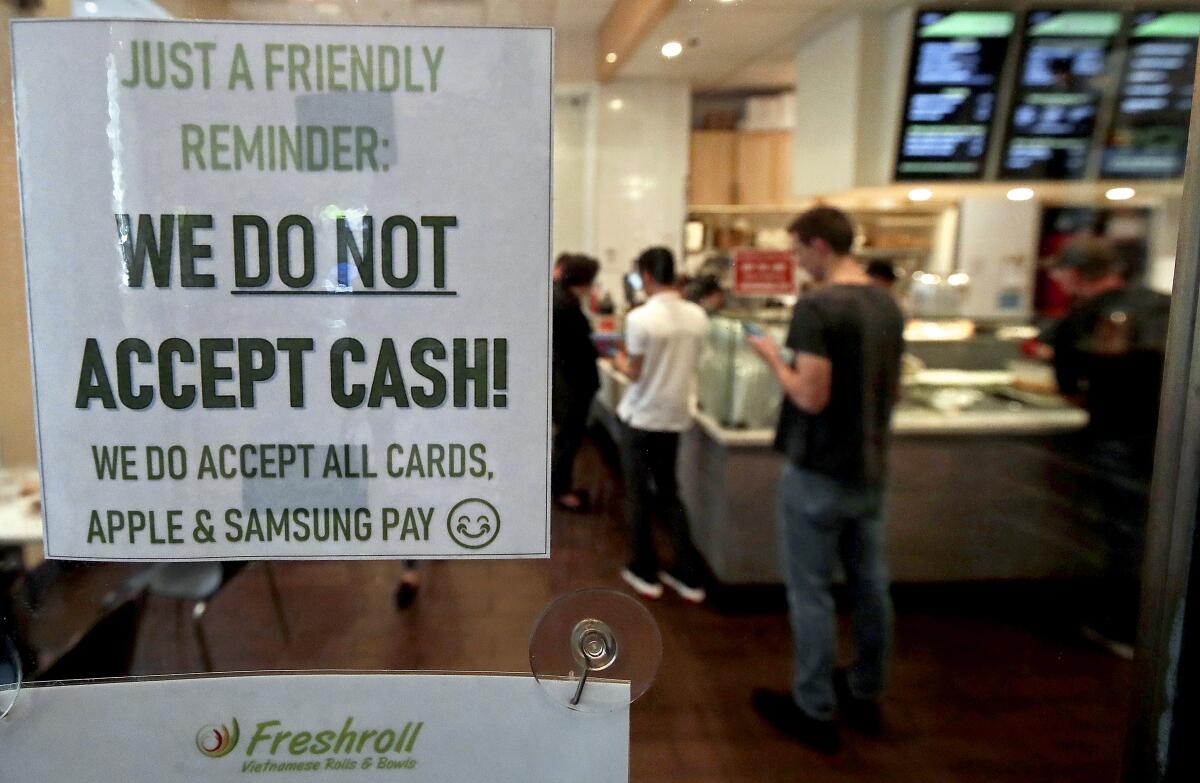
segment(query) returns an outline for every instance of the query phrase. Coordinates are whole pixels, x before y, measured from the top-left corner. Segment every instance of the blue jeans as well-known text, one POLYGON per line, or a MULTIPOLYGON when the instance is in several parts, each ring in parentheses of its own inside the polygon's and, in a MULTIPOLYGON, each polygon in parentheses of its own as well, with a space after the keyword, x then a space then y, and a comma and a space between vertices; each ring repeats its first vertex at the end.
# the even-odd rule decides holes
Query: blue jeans
POLYGON ((888 589, 889 580, 884 553, 884 492, 882 484, 850 484, 824 474, 801 469, 789 463, 784 468, 779 487, 779 529, 794 649, 792 694, 797 706, 813 719, 832 719, 835 705, 832 675, 836 657, 836 617, 831 591, 835 559, 841 561, 852 603, 852 620, 856 660, 848 672, 849 689, 856 698, 876 698, 884 688, 892 633, 892 609, 888 589))

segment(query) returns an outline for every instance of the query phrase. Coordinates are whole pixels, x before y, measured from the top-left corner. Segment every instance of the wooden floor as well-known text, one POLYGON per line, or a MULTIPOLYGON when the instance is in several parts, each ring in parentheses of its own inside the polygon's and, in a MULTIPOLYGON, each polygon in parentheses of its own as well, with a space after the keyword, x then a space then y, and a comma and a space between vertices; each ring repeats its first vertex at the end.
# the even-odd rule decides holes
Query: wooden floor
MULTIPOLYGON (((779 591, 763 590, 719 596, 720 608, 688 606, 671 596, 650 606, 663 634, 664 660, 657 683, 632 709, 631 772, 632 781, 921 781, 1056 781, 1115 781, 1121 748, 1130 665, 1078 641, 1073 622, 1058 612, 1064 601, 1061 586, 1019 585, 984 590, 958 586, 897 591, 897 644, 891 688, 884 703, 888 732, 881 740, 846 734, 842 753, 829 759, 798 746, 759 721, 748 705, 755 686, 785 687, 789 674, 789 638, 779 591)), ((392 562, 275 564, 293 639, 285 644, 271 609, 262 565, 244 569, 213 603, 205 620, 217 670, 304 669, 387 669, 527 671, 527 636, 538 613, 555 597, 573 589, 596 586, 619 588, 624 543, 619 484, 591 446, 581 455, 581 481, 600 497, 600 508, 587 515, 554 512, 552 560, 423 564, 424 582, 416 606, 399 613, 391 600, 401 567, 392 562)), ((138 675, 198 670, 201 662, 189 635, 178 634, 173 603, 152 598, 135 654, 138 675)))

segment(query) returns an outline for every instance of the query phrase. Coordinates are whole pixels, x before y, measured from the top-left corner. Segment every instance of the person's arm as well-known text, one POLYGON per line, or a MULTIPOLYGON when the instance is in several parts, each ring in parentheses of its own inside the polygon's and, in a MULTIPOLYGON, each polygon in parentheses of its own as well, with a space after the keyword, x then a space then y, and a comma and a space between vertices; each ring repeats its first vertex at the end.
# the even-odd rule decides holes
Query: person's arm
POLYGON ((815 306, 802 299, 795 306, 786 344, 796 353, 790 366, 780 355, 779 346, 769 336, 747 337, 747 342, 766 363, 775 375, 788 398, 801 410, 810 414, 820 414, 829 404, 832 382, 832 364, 828 357, 822 322, 815 306))
POLYGON ((614 367, 629 378, 631 382, 638 382, 641 378, 647 346, 645 331, 635 311, 626 317, 624 349, 615 354, 613 358, 614 367))
POLYGON ((1055 376, 1060 394, 1078 404, 1082 404, 1084 400, 1083 388, 1085 375, 1080 346, 1082 340, 1078 317, 1069 315, 1056 326, 1051 334, 1051 344, 1055 376))
POLYGON ((613 365, 620 372, 628 377, 632 383, 640 380, 644 362, 644 356, 639 354, 631 355, 621 351, 613 355, 613 365))
POLYGON ((779 346, 769 337, 747 337, 748 343, 763 359, 776 376, 788 397, 799 409, 811 414, 820 414, 828 405, 831 393, 832 365, 828 358, 810 353, 798 352, 791 367, 781 359, 779 346))

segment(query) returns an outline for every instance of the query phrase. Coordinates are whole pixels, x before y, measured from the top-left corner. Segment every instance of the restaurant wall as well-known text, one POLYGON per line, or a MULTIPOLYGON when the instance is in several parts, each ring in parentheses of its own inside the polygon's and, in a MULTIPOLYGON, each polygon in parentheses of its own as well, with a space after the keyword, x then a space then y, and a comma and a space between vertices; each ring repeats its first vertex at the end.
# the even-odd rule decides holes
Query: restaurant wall
POLYGON ((20 13, 10 3, 0 4, 0 19, 5 33, 0 36, 0 465, 33 464, 36 460, 31 371, 26 310, 22 231, 21 227, 15 143, 13 129, 10 42, 7 26, 12 19, 24 16, 64 16, 70 13, 70 0, 48 0, 34 13, 20 13))
POLYGON ((554 104, 553 199, 553 258, 564 252, 595 254, 593 224, 595 116, 595 86, 573 85, 557 87, 554 104))
POLYGON ((609 83, 599 88, 596 115, 595 234, 601 268, 599 283, 613 295, 615 301, 621 302, 622 278, 642 250, 653 245, 665 245, 681 258, 683 226, 686 218, 686 186, 690 124, 690 88, 683 81, 629 80, 609 83))
POLYGON ((797 198, 844 190, 854 186, 860 71, 862 47, 862 14, 849 14, 835 21, 800 43, 795 59, 797 112, 793 133, 793 193, 797 198))
POLYGON ((852 12, 837 16, 799 41, 795 61, 796 116, 793 137, 793 195, 799 199, 858 187, 882 185, 891 181, 897 130, 902 104, 913 8, 906 6, 888 11, 852 12))

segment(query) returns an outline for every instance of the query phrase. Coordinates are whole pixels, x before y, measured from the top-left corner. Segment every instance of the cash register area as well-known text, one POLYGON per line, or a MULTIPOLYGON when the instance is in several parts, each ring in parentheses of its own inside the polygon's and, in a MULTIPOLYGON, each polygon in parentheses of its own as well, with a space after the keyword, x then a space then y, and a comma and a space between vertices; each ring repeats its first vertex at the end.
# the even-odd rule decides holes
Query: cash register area
MULTIPOLYGON (((647 605, 663 633, 663 663, 654 687, 631 708, 631 781, 1098 781, 1119 775, 1134 672, 1129 647, 1088 631, 1112 553, 1105 529, 1113 498, 1135 517, 1146 510, 1145 488, 1104 472, 1076 448, 1089 413, 1062 393, 1036 339, 1072 306, 1046 267, 1067 241, 1085 234, 1119 247, 1131 282, 1169 294, 1175 261, 1200 6, 1097 3, 1030 9, 1024 4, 784 1, 460 0, 68 2, 4 3, 0 17, 141 15, 332 23, 543 25, 556 27, 553 253, 586 253, 601 262, 595 290, 584 306, 602 353, 621 342, 624 313, 640 301, 631 264, 647 246, 666 244, 693 281, 711 276, 724 291, 698 372, 694 425, 681 441, 677 475, 696 543, 713 577, 707 602, 696 607, 671 594, 647 605), (770 447, 782 392, 744 342, 745 322, 782 339, 800 279, 744 276, 758 253, 787 251, 790 219, 817 202, 845 209, 857 226, 854 254, 891 269, 892 289, 908 318, 903 394, 893 420, 887 549, 894 583, 896 634, 882 738, 853 737, 836 757, 821 756, 775 731, 750 708, 753 689, 787 687, 792 649, 775 534, 775 491, 783 458, 770 447)), ((539 613, 556 597, 586 586, 624 590, 627 534, 616 407, 629 381, 605 361, 575 475, 587 507, 553 510, 549 560, 419 563, 419 587, 403 608, 396 601, 406 568, 399 562, 241 562, 159 566, 43 561, 11 112, 0 112, 0 309, 0 618, 18 635, 32 680, 213 671, 324 669, 528 672, 529 634, 539 613)), ((1134 375, 1126 384, 1155 398, 1154 379, 1134 375)), ((845 596, 838 592, 842 640, 849 636, 845 596)), ((0 84, 9 85, 9 54, 0 51, 0 84)))

